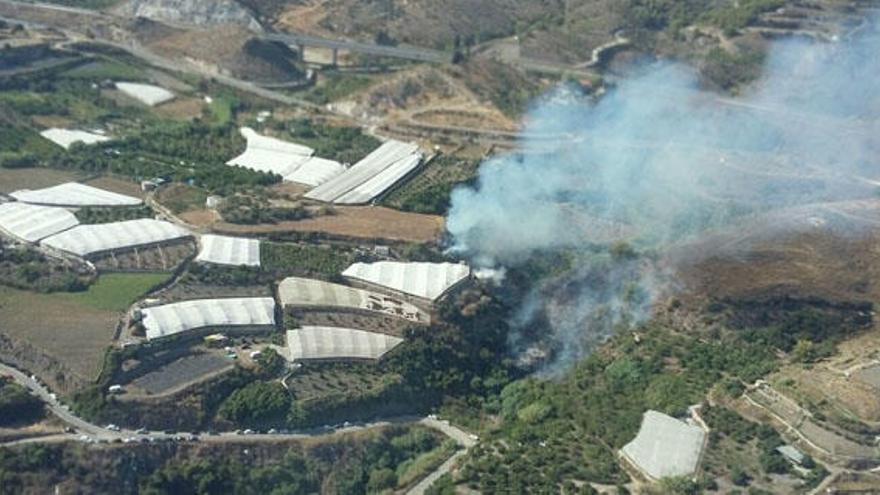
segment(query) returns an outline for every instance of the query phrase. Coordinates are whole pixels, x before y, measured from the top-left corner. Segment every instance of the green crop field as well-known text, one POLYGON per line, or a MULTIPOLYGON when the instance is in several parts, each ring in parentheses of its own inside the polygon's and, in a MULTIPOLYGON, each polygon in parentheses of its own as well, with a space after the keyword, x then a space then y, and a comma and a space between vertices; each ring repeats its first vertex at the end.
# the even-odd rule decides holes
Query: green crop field
POLYGON ((168 278, 168 273, 112 273, 101 275, 97 281, 85 292, 56 294, 52 296, 89 308, 106 311, 125 311, 141 296, 153 287, 159 284, 168 278))

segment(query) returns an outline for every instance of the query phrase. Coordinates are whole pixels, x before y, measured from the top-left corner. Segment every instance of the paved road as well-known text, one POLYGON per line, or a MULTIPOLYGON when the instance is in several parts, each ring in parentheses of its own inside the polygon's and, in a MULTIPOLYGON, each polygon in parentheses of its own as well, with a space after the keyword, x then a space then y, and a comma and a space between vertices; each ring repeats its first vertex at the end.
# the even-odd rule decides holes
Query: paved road
POLYGON ((385 57, 404 59, 435 63, 452 63, 452 53, 417 47, 392 46, 361 42, 326 38, 304 34, 286 33, 268 33, 260 36, 267 40, 281 42, 293 45, 300 45, 347 51, 385 57))

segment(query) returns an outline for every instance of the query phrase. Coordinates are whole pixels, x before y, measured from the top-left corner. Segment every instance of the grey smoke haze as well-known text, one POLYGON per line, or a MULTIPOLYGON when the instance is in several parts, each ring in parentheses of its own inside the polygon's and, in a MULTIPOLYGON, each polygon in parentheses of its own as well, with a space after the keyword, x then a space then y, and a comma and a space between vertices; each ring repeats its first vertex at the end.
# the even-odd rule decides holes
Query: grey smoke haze
MULTIPOLYGON (((833 44, 782 42, 771 47, 763 77, 742 97, 728 98, 702 91, 696 71, 680 64, 660 64, 647 68, 595 102, 566 88, 540 99, 528 116, 521 143, 522 153, 495 156, 482 165, 475 186, 455 189, 446 226, 453 239, 453 249, 480 266, 513 266, 539 250, 577 247, 626 239, 639 248, 657 249, 685 240, 713 228, 747 224, 762 213, 791 207, 877 197, 880 180, 880 39, 874 30, 853 41, 833 44), (565 136, 556 140, 545 139, 547 135, 565 136)), ((615 325, 636 323, 647 315, 651 300, 660 289, 656 271, 632 261, 600 257, 580 269, 576 290, 536 289, 516 323, 524 327, 537 312, 546 315, 565 362, 578 357, 615 325), (623 291, 632 294, 635 286, 641 298, 624 300, 623 291)))

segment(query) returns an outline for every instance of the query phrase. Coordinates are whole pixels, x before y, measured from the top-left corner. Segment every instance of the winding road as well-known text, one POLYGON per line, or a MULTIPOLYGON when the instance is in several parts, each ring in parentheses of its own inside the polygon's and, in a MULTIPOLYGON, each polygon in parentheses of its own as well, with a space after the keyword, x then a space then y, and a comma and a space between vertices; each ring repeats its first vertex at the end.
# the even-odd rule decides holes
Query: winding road
POLYGON ((55 443, 78 440, 90 443, 135 443, 168 441, 231 442, 272 442, 303 439, 388 426, 394 424, 407 424, 418 423, 438 431, 455 441, 461 449, 411 489, 408 494, 420 495, 435 481, 452 468, 457 460, 476 444, 477 437, 432 415, 427 417, 404 416, 378 420, 373 422, 353 424, 346 422, 342 427, 322 428, 289 432, 244 434, 240 432, 225 432, 200 436, 187 432, 166 432, 123 429, 108 425, 104 427, 92 423, 78 416, 70 410, 69 406, 59 401, 56 395, 34 377, 10 366, 0 363, 0 376, 9 376, 17 383, 25 387, 41 400, 52 413, 77 432, 65 433, 15 440, 0 445, 5 446, 39 443, 55 443))

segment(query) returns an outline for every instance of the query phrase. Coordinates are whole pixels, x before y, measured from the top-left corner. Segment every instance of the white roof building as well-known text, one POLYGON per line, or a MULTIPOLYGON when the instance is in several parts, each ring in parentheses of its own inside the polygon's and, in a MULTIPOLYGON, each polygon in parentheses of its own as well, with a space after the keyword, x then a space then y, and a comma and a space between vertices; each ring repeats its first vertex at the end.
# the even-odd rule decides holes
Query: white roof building
POLYGON ((115 85, 118 90, 127 95, 149 106, 155 106, 171 100, 175 98, 174 93, 158 86, 148 84, 125 82, 117 82, 115 85))
POLYGON ((19 201, 32 204, 51 206, 74 207, 84 207, 97 206, 101 207, 114 206, 133 206, 143 204, 141 199, 108 191, 83 184, 74 182, 70 182, 55 186, 36 190, 21 190, 13 192, 10 195, 19 201))
POLYGON ((333 201, 336 204, 347 204, 351 205, 368 203, 389 189, 416 169, 421 162, 422 158, 420 154, 415 154, 407 156, 396 162, 367 181, 333 201))
POLYGON ((62 208, 56 208, 32 205, 18 202, 0 203, 0 229, 12 236, 25 241, 34 243, 58 233, 77 226, 79 222, 74 214, 62 208))
POLYGON ((256 239, 240 238, 215 235, 203 235, 200 240, 201 248, 196 260, 201 262, 225 265, 242 266, 260 266, 260 241, 256 239))
POLYGON ((351 359, 363 359, 374 360, 379 359, 391 350, 402 343, 403 339, 383 334, 345 328, 329 327, 307 326, 299 329, 287 331, 288 360, 293 361, 310 360, 351 359))
POLYGON ((315 151, 308 147, 284 141, 276 138, 260 135, 251 128, 243 127, 240 131, 247 141, 247 147, 244 153, 228 161, 226 165, 236 165, 258 171, 286 176, 292 174, 299 167, 309 160, 315 151))
POLYGON ((343 165, 335 161, 313 156, 294 169, 283 177, 285 181, 301 183, 313 187, 320 185, 343 173, 346 169, 343 165))
POLYGON ((381 179, 376 178, 387 169, 404 160, 411 160, 413 156, 418 156, 418 146, 413 143, 389 140, 356 164, 341 174, 305 194, 307 198, 325 202, 335 202, 339 199, 350 204, 355 197, 362 202, 367 202, 384 191, 402 177, 399 173, 407 167, 395 168, 381 179), (344 196, 356 189, 360 190, 351 197, 343 200, 344 196), (388 183, 392 178, 394 182, 388 183), (368 195, 369 199, 363 200, 368 195))
POLYGON ((471 272, 470 267, 464 264, 445 263, 380 261, 373 263, 354 263, 341 274, 347 278, 368 283, 433 301, 439 298, 452 288, 467 279, 471 272))
POLYGON ((108 141, 112 138, 107 136, 78 130, 74 130, 54 128, 50 128, 41 132, 41 136, 68 150, 72 144, 79 142, 86 144, 93 144, 108 141))
POLYGON ((49 237, 43 240, 41 244, 48 247, 83 257, 102 252, 156 244, 187 237, 191 235, 188 231, 171 223, 152 219, 138 219, 134 220, 92 225, 82 225, 49 237))
POLYGON ((645 413, 637 437, 622 448, 621 453, 634 465, 653 480, 657 480, 667 477, 688 476, 695 472, 701 457, 705 438, 704 429, 689 424, 656 411, 649 410, 645 413))
POLYGON ((398 317, 415 322, 426 322, 430 319, 424 312, 413 305, 389 296, 347 286, 318 280, 295 277, 283 279, 278 288, 280 302, 284 306, 322 308, 320 307, 343 308, 375 312, 398 317))
POLYGON ((275 302, 273 298, 233 298, 192 300, 145 308, 141 309, 142 323, 146 330, 146 339, 151 340, 200 329, 222 327, 258 327, 275 325, 275 302))

